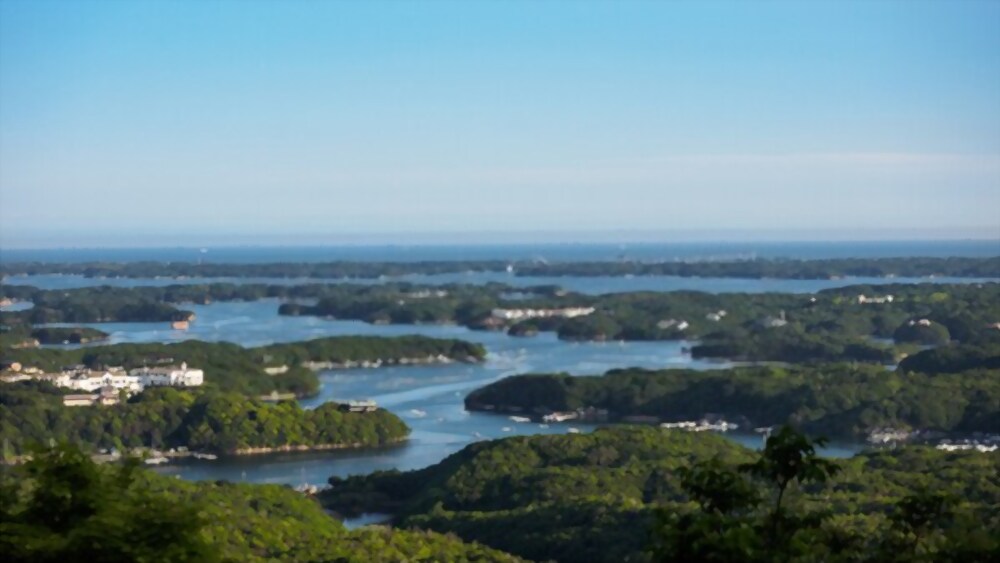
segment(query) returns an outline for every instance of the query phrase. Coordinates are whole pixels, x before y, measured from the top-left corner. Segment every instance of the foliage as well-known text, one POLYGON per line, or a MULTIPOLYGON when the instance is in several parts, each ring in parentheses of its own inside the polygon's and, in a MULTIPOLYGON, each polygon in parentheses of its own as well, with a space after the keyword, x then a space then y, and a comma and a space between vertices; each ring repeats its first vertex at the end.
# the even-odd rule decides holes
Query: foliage
POLYGON ((97 449, 168 448, 187 447, 193 450, 228 453, 254 448, 327 447, 379 446, 399 441, 407 435, 408 429, 398 417, 382 409, 369 413, 340 412, 338 403, 328 402, 313 410, 304 410, 294 401, 269 404, 234 393, 183 391, 170 388, 148 389, 124 404, 107 406, 65 407, 59 390, 49 385, 35 382, 19 382, 0 386, 0 427, 7 446, 15 454, 27 452, 32 444, 44 443, 51 439, 67 441, 90 451, 97 449))
POLYGON ((6 471, 0 484, 3 496, 0 517, 0 547, 8 561, 146 561, 150 562, 209 561, 271 561, 276 560, 360 562, 428 561, 519 561, 516 557, 437 533, 370 528, 348 531, 322 511, 321 507, 313 500, 284 486, 185 482, 138 470, 133 461, 120 465, 97 466, 78 450, 64 445, 38 452, 28 464, 6 471))
POLYGON ((135 459, 111 470, 100 468, 78 449, 63 445, 46 450, 36 450, 33 457, 19 473, 30 483, 30 487, 5 475, 2 483, 3 497, 0 527, 0 549, 10 561, 59 561, 63 560, 100 561, 219 561, 219 553, 199 532, 207 522, 198 505, 162 496, 136 486, 138 468, 135 459), (123 491, 128 491, 128 499, 123 502, 123 491))
POLYGON ((715 435, 635 426, 612 426, 589 434, 518 437, 473 444, 435 465, 412 472, 391 471, 331 480, 332 489, 321 497, 325 505, 342 512, 387 511, 395 514, 397 526, 415 526, 448 532, 535 560, 607 562, 663 560, 676 561, 873 561, 916 560, 986 561, 999 547, 1000 516, 994 508, 1000 504, 999 455, 970 452, 943 452, 921 446, 869 452, 836 463, 816 457, 818 443, 789 430, 777 431, 764 451, 758 454, 715 435), (935 509, 936 505, 906 500, 927 490, 959 501, 948 505, 951 516, 935 509), (917 538, 910 531, 914 526, 923 530, 917 538))
POLYGON ((612 419, 633 415, 655 416, 665 421, 698 420, 704 417, 720 417, 747 427, 791 424, 808 432, 841 438, 859 438, 878 428, 920 429, 963 432, 994 431, 1000 421, 1000 370, 978 369, 959 374, 925 374, 900 370, 891 372, 877 366, 831 364, 799 367, 759 366, 707 371, 673 369, 656 371, 633 368, 609 371, 605 376, 523 375, 508 377, 471 392, 465 399, 466 409, 510 412, 544 413, 590 407, 607 408, 612 419))
POLYGON ((179 308, 183 303, 280 298, 279 315, 313 315, 378 323, 458 323, 471 328, 504 328, 514 335, 529 336, 541 331, 554 331, 564 340, 698 340, 691 353, 696 356, 761 361, 804 362, 846 360, 890 364, 913 343, 923 344, 1000 342, 1000 331, 988 327, 1000 317, 1000 283, 861 285, 822 291, 814 295, 768 293, 752 294, 712 294, 694 291, 617 293, 597 296, 576 294, 544 286, 522 289, 515 298, 510 287, 503 284, 423 286, 407 283, 376 285, 342 284, 280 285, 215 283, 200 285, 118 288, 104 287, 51 291, 5 285, 0 291, 36 301, 35 308, 2 314, 7 325, 62 321, 101 322, 117 319, 155 321, 189 315, 179 308), (510 323, 490 316, 494 308, 555 308, 585 306, 596 308, 593 314, 573 318, 551 317, 510 323), (892 303, 860 303, 858 296, 894 295, 892 303), (930 326, 909 327, 909 320, 930 320, 930 326), (895 336, 902 347, 885 343, 895 336))
POLYGON ((315 374, 298 368, 304 362, 326 362, 339 363, 381 360, 390 362, 407 359, 443 356, 464 361, 479 361, 485 356, 485 349, 480 345, 452 339, 441 339, 419 336, 384 337, 364 336, 338 336, 299 342, 276 344, 253 348, 244 348, 232 343, 191 341, 169 344, 121 344, 71 349, 3 349, 3 360, 18 361, 26 366, 35 366, 48 371, 58 371, 62 366, 82 364, 96 369, 108 366, 122 366, 129 368, 186 362, 190 366, 204 369, 206 387, 255 395, 290 392, 300 396, 312 395, 318 391, 319 381, 315 374), (265 367, 285 365, 291 369, 282 375, 272 376, 263 371, 265 367))

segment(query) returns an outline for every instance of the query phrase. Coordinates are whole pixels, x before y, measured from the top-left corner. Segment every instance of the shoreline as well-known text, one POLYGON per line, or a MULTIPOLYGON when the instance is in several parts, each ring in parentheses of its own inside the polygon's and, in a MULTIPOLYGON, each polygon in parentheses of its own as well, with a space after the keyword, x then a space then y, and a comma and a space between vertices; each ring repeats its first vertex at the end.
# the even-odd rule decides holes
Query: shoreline
MULTIPOLYGON (((131 452, 127 454, 105 454, 99 453, 91 454, 91 459, 98 463, 111 463, 127 457, 136 457, 143 461, 156 458, 163 458, 167 460, 159 463, 143 463, 147 466, 154 467, 166 465, 176 460, 194 458, 203 461, 217 461, 221 458, 230 457, 245 457, 273 453, 304 453, 328 451, 359 449, 378 449, 394 447, 406 443, 410 439, 408 435, 401 438, 391 440, 375 445, 356 442, 343 444, 294 445, 250 447, 219 453, 199 451, 163 451, 151 449, 144 449, 135 453, 131 452), (149 455, 143 458, 144 453, 149 455)), ((19 455, 9 459, 0 460, 0 466, 11 466, 20 465, 31 460, 31 455, 19 455)))

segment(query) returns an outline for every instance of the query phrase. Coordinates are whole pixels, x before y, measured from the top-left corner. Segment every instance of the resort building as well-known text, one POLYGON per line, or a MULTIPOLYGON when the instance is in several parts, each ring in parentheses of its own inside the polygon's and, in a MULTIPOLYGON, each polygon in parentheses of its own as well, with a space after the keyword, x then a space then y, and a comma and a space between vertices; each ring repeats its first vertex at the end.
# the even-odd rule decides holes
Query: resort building
POLYGON ((894 299, 893 295, 878 296, 872 297, 868 297, 860 293, 857 297, 857 302, 860 304, 879 304, 892 303, 894 299))
POLYGON ((130 376, 137 377, 142 386, 199 386, 203 384, 204 378, 204 372, 200 369, 190 369, 185 362, 178 366, 143 367, 131 370, 130 376))
POLYGON ((500 319, 516 321, 534 318, 543 318, 556 317, 571 318, 589 315, 595 312, 596 309, 592 307, 568 307, 570 308, 552 309, 505 309, 499 308, 493 309, 491 313, 492 317, 500 319))
POLYGON ((377 404, 371 400, 362 400, 358 401, 349 401, 340 405, 339 410, 345 412, 362 413, 373 412, 377 410, 377 404))

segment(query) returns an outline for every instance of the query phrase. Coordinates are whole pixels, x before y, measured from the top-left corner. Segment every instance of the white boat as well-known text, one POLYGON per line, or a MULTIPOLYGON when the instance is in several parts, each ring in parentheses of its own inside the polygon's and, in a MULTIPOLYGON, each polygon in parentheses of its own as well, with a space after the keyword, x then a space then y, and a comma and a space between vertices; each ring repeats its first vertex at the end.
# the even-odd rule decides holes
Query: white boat
POLYGON ((161 456, 156 457, 151 457, 144 460, 144 463, 148 465, 157 465, 169 462, 168 458, 161 456))
POLYGON ((409 414, 413 417, 418 418, 422 418, 426 416, 427 415, 426 411, 425 411, 418 409, 410 409, 409 414))
POLYGON ((579 434, 580 432, 580 430, 574 427, 570 427, 567 431, 568 433, 575 434, 579 434))
POLYGON ((541 423, 543 424, 539 424, 539 428, 549 428, 549 425, 547 424, 541 423))
POLYGON ((501 430, 504 432, 511 432, 513 429, 510 427, 503 427, 501 430))
POLYGON ((523 423, 530 422, 530 418, 526 417, 518 416, 511 416, 510 415, 509 420, 514 421, 512 422, 523 423))

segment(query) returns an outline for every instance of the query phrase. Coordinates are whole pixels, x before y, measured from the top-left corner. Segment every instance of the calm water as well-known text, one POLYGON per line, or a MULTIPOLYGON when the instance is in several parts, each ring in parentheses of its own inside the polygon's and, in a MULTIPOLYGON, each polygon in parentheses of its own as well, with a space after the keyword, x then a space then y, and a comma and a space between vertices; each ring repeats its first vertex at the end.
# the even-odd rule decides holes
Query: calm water
POLYGON ((797 258, 801 259, 927 256, 937 257, 958 256, 1000 256, 1000 240, 958 240, 951 241, 750 242, 699 242, 596 244, 416 245, 285 246, 263 247, 246 246, 216 247, 204 249, 188 247, 142 249, 119 248, 87 249, 68 248, 58 249, 4 249, 1 259, 5 262, 34 261, 63 262, 101 261, 191 261, 203 260, 222 263, 356 261, 488 260, 528 260, 542 258, 555 261, 616 260, 623 257, 641 260, 764 258, 797 258))
POLYGON ((857 277, 829 280, 754 279, 728 278, 699 278, 667 276, 598 276, 594 277, 518 276, 500 272, 469 272, 435 275, 413 275, 367 280, 360 279, 340 280, 305 278, 190 278, 181 279, 161 278, 90 278, 74 275, 7 276, 2 282, 12 285, 29 285, 43 289, 67 289, 107 285, 116 287, 161 286, 181 284, 232 283, 251 283, 285 285, 295 285, 317 283, 341 283, 374 284, 398 281, 435 285, 458 283, 480 285, 490 282, 504 283, 516 287, 526 287, 542 285, 557 285, 572 291, 591 295, 640 291, 663 291, 694 290, 716 293, 750 292, 814 293, 826 289, 863 284, 877 285, 891 283, 979 283, 999 280, 987 278, 885 278, 857 277))

